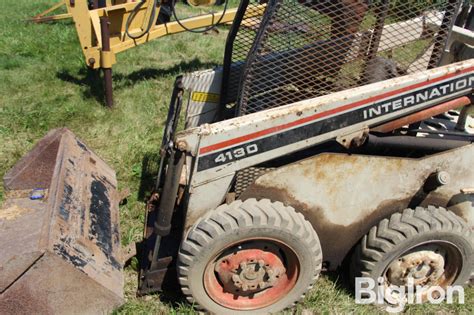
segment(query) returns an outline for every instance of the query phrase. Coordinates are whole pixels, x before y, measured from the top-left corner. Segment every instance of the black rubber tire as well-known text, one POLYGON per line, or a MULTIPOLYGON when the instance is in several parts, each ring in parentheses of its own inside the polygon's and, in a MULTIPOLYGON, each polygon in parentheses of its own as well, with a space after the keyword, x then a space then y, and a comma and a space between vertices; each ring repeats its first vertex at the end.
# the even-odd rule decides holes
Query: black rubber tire
POLYGON ((458 249, 462 259, 462 267, 452 285, 463 285, 468 283, 474 268, 474 234, 463 219, 451 212, 439 207, 430 206, 426 208, 407 209, 400 213, 393 214, 390 218, 380 221, 378 225, 371 228, 368 234, 364 236, 354 252, 351 263, 352 285, 355 277, 369 277, 375 280, 383 275, 390 263, 418 244, 440 241, 452 244, 458 249))
POLYGON ((225 204, 210 212, 202 218, 190 229, 181 245, 178 260, 178 276, 182 291, 188 301, 198 309, 218 314, 236 313, 241 314, 255 314, 256 310, 238 311, 221 306, 209 297, 203 283, 203 275, 207 264, 227 246, 244 239, 261 238, 271 238, 287 244, 297 254, 300 266, 299 276, 293 288, 285 297, 266 307, 258 309, 258 313, 274 313, 292 306, 297 302, 304 298, 306 292, 311 289, 318 277, 321 269, 322 259, 321 248, 318 236, 309 222, 292 208, 284 205, 280 202, 273 202, 267 199, 258 200, 249 199, 245 201, 234 201, 230 205, 225 204))

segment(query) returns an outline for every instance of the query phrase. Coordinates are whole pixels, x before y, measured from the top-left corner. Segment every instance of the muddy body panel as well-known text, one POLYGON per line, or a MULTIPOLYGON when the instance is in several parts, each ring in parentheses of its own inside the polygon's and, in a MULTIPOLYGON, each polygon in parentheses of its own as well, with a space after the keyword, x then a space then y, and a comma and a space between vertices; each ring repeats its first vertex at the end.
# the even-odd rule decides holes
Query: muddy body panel
POLYGON ((292 206, 303 214, 310 221, 320 237, 323 253, 323 259, 329 263, 329 268, 333 269, 340 265, 345 257, 362 236, 381 220, 388 217, 393 213, 409 208, 432 205, 446 207, 465 219, 474 228, 474 195, 461 193, 467 188, 474 187, 474 171, 471 166, 474 162, 474 145, 470 145, 421 159, 329 153, 322 154, 294 163, 279 168, 261 176, 241 195, 241 199, 256 198, 268 198, 292 206), (450 178, 448 183, 435 189, 426 189, 426 183, 430 175, 441 171, 447 172, 450 178))
POLYGON ((109 311, 121 304, 123 296, 123 280, 120 247, 119 222, 115 172, 91 151, 67 129, 57 129, 50 132, 21 160, 4 177, 6 199, 0 211, 0 246, 2 253, 0 260, 0 314, 20 311, 38 302, 45 313, 89 313, 109 311), (17 297, 16 308, 12 308, 12 296, 17 297), (28 294, 32 294, 35 298, 28 298, 28 294), (64 303, 65 299, 71 303, 64 303))

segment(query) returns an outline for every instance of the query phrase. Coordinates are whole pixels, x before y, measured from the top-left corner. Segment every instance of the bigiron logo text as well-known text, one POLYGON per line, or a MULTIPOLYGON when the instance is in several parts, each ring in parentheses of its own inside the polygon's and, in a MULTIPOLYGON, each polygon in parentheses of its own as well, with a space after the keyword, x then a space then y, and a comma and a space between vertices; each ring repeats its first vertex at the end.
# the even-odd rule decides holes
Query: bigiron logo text
POLYGON ((471 75, 459 78, 420 90, 403 95, 378 103, 372 105, 365 109, 363 113, 364 119, 369 119, 393 112, 412 106, 427 102, 471 88, 472 89, 474 85, 474 76, 471 75))

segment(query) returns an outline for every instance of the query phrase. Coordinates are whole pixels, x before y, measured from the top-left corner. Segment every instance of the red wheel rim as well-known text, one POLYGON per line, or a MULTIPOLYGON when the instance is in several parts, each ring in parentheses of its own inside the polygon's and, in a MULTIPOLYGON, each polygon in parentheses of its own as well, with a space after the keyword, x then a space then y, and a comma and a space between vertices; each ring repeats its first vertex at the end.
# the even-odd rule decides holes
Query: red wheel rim
POLYGON ((277 302, 291 291, 295 285, 298 278, 300 266, 296 254, 288 246, 275 240, 257 239, 243 242, 229 246, 208 263, 204 275, 204 286, 209 297, 217 303, 228 308, 238 310, 253 310, 262 308, 277 302))

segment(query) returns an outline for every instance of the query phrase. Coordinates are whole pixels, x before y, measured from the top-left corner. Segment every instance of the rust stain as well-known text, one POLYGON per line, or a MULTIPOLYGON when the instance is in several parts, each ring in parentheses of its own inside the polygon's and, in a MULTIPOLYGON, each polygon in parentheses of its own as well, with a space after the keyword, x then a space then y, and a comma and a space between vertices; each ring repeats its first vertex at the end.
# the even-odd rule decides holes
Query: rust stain
POLYGON ((47 302, 48 298, 47 290, 43 291, 45 293, 38 295, 38 292, 33 293, 29 286, 25 284, 21 284, 12 289, 7 291, 0 296, 0 314, 10 315, 17 314, 54 314, 53 310, 47 302))
POLYGON ((0 220, 7 220, 5 221, 13 220, 27 213, 32 211, 32 209, 28 208, 22 208, 15 204, 9 207, 0 210, 0 220))

